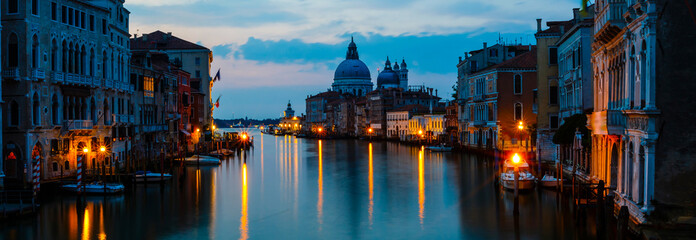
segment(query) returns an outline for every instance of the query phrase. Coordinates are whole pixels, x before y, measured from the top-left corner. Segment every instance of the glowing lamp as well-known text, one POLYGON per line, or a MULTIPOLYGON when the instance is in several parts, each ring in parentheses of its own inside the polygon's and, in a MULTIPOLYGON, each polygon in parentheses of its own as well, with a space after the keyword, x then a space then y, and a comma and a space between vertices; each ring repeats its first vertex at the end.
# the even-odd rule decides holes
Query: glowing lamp
POLYGON ((420 129, 418 132, 419 135, 422 135, 423 133, 422 129, 421 131, 420 129))
POLYGON ((106 150, 104 146, 101 146, 100 148, 100 152, 105 152, 105 150, 106 150))
POLYGON ((212 130, 215 130, 216 128, 216 126, 214 124, 212 127, 212 130))
POLYGON ((89 149, 85 147, 84 149, 83 147, 83 152, 86 153, 90 152, 89 151, 89 149))
POLYGON ((519 155, 516 153, 515 153, 512 158, 512 162, 516 164, 520 163, 521 160, 519 155))
POLYGON ((370 127, 368 130, 369 133, 372 133, 373 131, 372 127, 371 129, 370 127))
POLYGON ((318 132, 322 132, 323 129, 322 128, 318 128, 318 132))
POLYGON ((247 135, 246 134, 242 134, 242 136, 241 136, 243 140, 246 140, 247 139, 247 135))

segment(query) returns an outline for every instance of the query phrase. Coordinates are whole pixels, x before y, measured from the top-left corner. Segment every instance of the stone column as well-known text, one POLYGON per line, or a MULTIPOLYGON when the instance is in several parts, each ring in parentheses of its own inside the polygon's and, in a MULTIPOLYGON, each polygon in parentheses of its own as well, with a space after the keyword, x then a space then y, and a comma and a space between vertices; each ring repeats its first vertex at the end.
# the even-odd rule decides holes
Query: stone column
POLYGON ((647 212, 652 210, 652 206, 650 206, 650 202, 653 198, 654 192, 655 163, 655 152, 654 150, 655 140, 651 139, 646 139, 641 142, 641 144, 644 148, 645 153, 644 172, 641 174, 645 174, 644 179, 644 189, 640 189, 644 192, 643 205, 642 212, 647 212))
MULTIPOLYGON (((646 67, 645 71, 647 77, 644 82, 645 82, 647 88, 646 97, 646 110, 656 110, 655 102, 656 92, 655 94, 656 72, 656 43, 655 16, 650 16, 642 22, 644 35, 647 47, 646 52, 646 67)), ((654 13, 649 15, 654 15, 654 13)))

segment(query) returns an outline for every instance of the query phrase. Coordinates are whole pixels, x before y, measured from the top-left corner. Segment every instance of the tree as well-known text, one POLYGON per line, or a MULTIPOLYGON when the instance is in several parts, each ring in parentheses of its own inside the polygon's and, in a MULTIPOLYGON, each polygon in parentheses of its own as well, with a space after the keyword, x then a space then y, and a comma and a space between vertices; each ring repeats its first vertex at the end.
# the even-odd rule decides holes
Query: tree
POLYGON ((590 134, 590 130, 586 127, 587 121, 587 117, 583 114, 576 114, 564 119, 564 122, 555 133, 552 140, 554 144, 569 145, 573 143, 575 136, 576 129, 579 130, 582 135, 582 145, 585 149, 591 145, 590 134))

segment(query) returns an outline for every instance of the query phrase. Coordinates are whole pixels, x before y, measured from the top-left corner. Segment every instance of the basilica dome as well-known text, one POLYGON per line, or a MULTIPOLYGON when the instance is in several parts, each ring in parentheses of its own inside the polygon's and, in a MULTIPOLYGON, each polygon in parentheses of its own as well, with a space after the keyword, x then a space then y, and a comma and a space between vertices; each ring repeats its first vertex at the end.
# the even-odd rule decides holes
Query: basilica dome
MULTIPOLYGON (((380 72, 377 78, 377 84, 378 88, 382 88, 399 87, 400 82, 398 73, 392 69, 389 59, 388 58, 386 59, 384 71, 380 72)), ((397 66, 399 65, 394 65, 397 66)))
POLYGON ((357 59, 346 59, 339 64, 335 71, 334 80, 351 79, 363 79, 370 80, 370 72, 368 68, 361 60, 357 59))

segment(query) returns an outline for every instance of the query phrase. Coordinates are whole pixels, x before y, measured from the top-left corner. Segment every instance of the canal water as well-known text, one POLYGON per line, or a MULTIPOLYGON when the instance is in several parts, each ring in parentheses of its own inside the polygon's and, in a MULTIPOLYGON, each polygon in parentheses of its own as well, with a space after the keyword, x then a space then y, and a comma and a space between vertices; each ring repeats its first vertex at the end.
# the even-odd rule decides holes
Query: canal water
POLYGON ((228 158, 219 166, 197 168, 192 166, 174 170, 174 180, 163 187, 157 184, 137 185, 120 196, 87 196, 84 207, 78 207, 75 195, 57 194, 45 198, 37 214, 0 222, 0 239, 308 239, 440 239, 444 238, 487 239, 580 239, 593 238, 596 231, 591 217, 582 225, 575 221, 569 206, 558 198, 554 191, 545 190, 522 193, 519 200, 519 217, 513 215, 513 193, 499 189, 494 183, 495 175, 494 161, 488 157, 464 153, 433 153, 418 147, 389 142, 371 142, 363 140, 323 140, 267 135, 251 130, 256 147, 245 154, 228 158))

